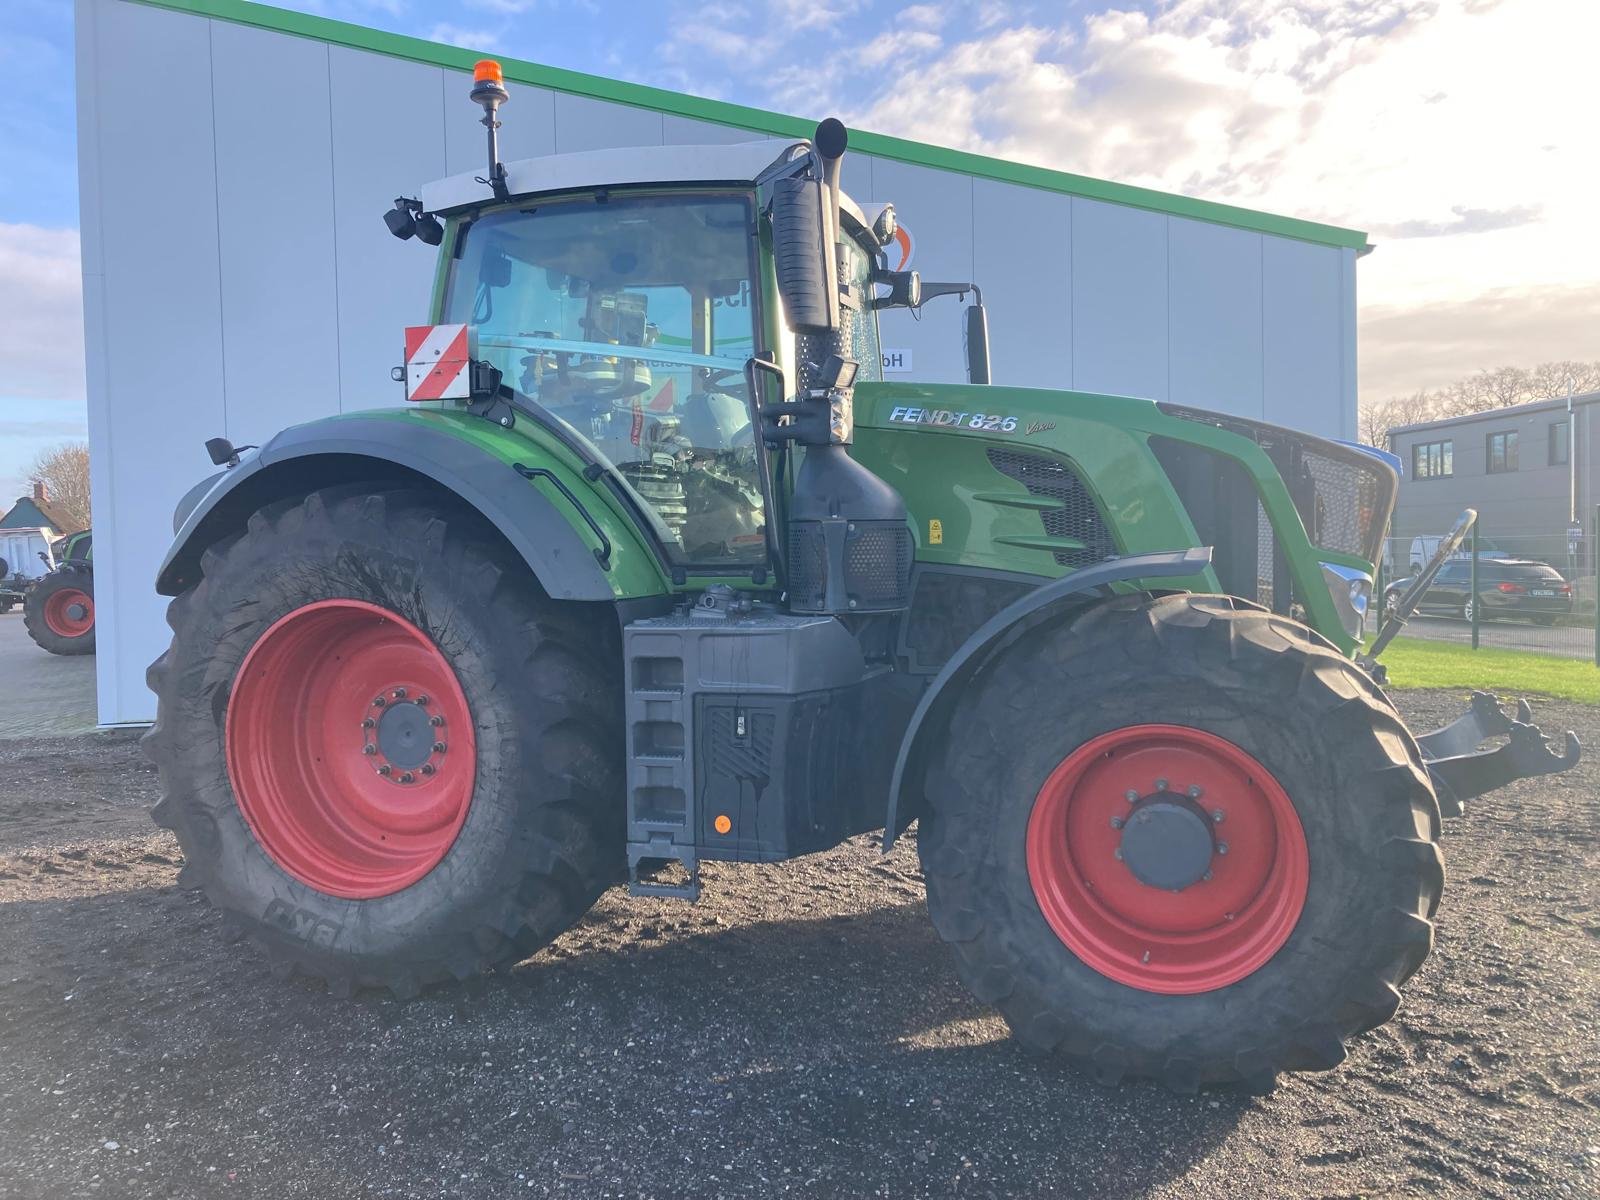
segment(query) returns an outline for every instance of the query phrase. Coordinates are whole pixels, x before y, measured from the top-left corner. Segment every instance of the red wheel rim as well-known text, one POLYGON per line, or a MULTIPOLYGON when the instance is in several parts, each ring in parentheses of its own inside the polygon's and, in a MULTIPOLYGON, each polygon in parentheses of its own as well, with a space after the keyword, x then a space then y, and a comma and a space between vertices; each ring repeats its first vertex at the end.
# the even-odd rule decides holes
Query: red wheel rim
POLYGON ((93 628, 94 620, 93 597, 79 588, 63 588, 51 594, 46 600, 43 610, 44 622, 51 632, 63 638, 75 638, 83 636, 93 628))
POLYGON ((447 659, 420 629, 393 613, 363 601, 339 599, 308 604, 279 619, 256 641, 242 663, 231 691, 225 726, 227 771, 240 809, 261 848, 288 874, 322 893, 366 900, 398 892, 428 874, 450 850, 465 820, 475 784, 475 741, 468 701, 447 659))
POLYGON ((1095 737, 1060 762, 1036 796, 1027 831, 1026 852, 1031 886, 1046 920, 1065 945, 1086 964, 1114 981, 1148 992, 1189 995, 1228 986, 1258 970, 1284 945, 1302 912, 1309 879, 1309 858, 1301 822, 1286 792, 1256 759, 1224 738, 1189 727, 1151 724, 1128 727, 1095 737), (1188 855, 1179 859, 1164 842, 1159 867, 1178 861, 1185 871, 1206 873, 1176 890, 1142 881, 1131 863, 1150 873, 1152 824, 1188 855))

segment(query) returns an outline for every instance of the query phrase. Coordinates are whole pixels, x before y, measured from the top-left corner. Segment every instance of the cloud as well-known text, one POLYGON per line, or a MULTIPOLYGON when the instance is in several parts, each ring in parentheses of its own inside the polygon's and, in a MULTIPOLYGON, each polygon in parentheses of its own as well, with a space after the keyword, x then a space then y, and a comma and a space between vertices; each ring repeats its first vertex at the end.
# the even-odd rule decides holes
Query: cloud
MULTIPOLYGON (((1600 156, 1593 154, 1592 47, 1600 42, 1600 5, 1588 0, 1359 0, 1176 0, 1140 8, 1123 0, 1075 26, 1012 21, 992 27, 944 25, 938 51, 886 58, 868 95, 857 95, 846 116, 857 127, 1373 232, 1379 249, 1358 268, 1361 301, 1385 321, 1401 310, 1417 310, 1418 324, 1438 337, 1438 386, 1461 374, 1451 363, 1465 348, 1427 312, 1510 312, 1518 297, 1544 312, 1543 298, 1600 286, 1600 226, 1592 212, 1600 187, 1600 156)), ((1497 335, 1495 360, 1533 364, 1542 357, 1587 358, 1595 355, 1594 329, 1560 319, 1561 338, 1540 334, 1535 322, 1512 321, 1529 335, 1523 350, 1497 335)), ((1386 394, 1417 374, 1378 348, 1365 377, 1386 394)))
POLYGON ((0 223, 0 363, 6 364, 4 386, 8 396, 80 401, 84 397, 83 330, 79 236, 75 230, 49 229, 31 225, 0 223))
POLYGON ((444 43, 475 51, 488 51, 501 37, 500 31, 484 28, 468 28, 446 23, 437 23, 422 36, 427 40, 444 43))
POLYGON ((1498 289, 1452 302, 1417 305, 1369 306, 1362 309, 1359 326, 1361 391, 1364 397, 1379 399, 1435 388, 1474 373, 1508 364, 1531 366, 1541 362, 1595 358, 1600 352, 1600 290, 1600 286, 1540 290, 1498 289))
POLYGON ((1375 227, 1371 232, 1377 236, 1400 239, 1451 236, 1514 228, 1538 221, 1543 207, 1535 206, 1521 206, 1499 210, 1470 208, 1463 206, 1452 206, 1453 217, 1447 220, 1411 220, 1392 225, 1375 227))

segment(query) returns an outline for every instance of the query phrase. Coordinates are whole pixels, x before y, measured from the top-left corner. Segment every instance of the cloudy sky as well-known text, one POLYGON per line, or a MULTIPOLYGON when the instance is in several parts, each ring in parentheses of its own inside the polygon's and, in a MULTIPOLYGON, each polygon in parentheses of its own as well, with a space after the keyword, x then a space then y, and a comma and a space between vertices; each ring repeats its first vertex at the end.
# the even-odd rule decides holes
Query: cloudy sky
MULTIPOLYGON (((941 0, 657 0, 649 5, 600 0, 286 0, 279 5, 510 56, 813 117, 833 113, 857 127, 1366 230, 1379 248, 1359 266, 1361 394, 1372 399, 1447 383, 1476 369, 1600 355, 1600 176, 1592 76, 1600 23, 1597 0, 941 0)), ((16 495, 33 452, 84 430, 70 7, 66 0, 6 0, 0 7, 0 459, 0 496, 16 495)))

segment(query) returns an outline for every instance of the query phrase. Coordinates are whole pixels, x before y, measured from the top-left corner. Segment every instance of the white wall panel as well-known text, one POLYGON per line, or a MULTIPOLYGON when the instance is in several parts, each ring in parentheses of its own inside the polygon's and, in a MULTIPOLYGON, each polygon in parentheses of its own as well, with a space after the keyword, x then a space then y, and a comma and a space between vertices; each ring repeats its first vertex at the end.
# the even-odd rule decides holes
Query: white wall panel
MULTIPOLYGON (((1071 335, 1071 200, 1063 195, 1018 187, 978 178, 973 182, 974 208, 975 279, 982 289, 989 320, 993 380, 996 384, 1049 388, 1069 388, 1072 380, 1071 335)), ((938 310, 929 309, 930 321, 938 310)))
POLYGON ((227 436, 240 443, 261 443, 282 427, 338 411, 339 341, 327 45, 225 22, 211 24, 216 154, 216 201, 219 220, 227 436))
POLYGON ((1341 343, 1343 290, 1341 250, 1275 237, 1264 238, 1264 409, 1267 420, 1326 436, 1353 437, 1352 424, 1346 424, 1343 376, 1346 357, 1341 343))
POLYGON ((764 135, 724 125, 681 117, 674 114, 665 114, 662 119, 662 136, 664 144, 677 145, 735 144, 764 139, 764 135))
MULTIPOLYGON (((872 165, 873 201, 893 201, 898 215, 916 241, 913 266, 925 281, 972 281, 974 277, 973 214, 973 181, 971 177, 878 158, 872 165)), ((964 381, 963 310, 956 298, 937 299, 921 310, 920 321, 904 310, 888 310, 881 314, 881 337, 885 349, 911 349, 915 371, 890 378, 923 381, 964 381)))
POLYGON ((426 103, 445 94, 446 73, 434 68, 339 47, 330 47, 333 163, 333 198, 339 369, 338 406, 345 411, 397 403, 403 393, 388 373, 403 360, 403 327, 426 323, 436 252, 416 240, 399 242, 389 233, 381 218, 397 195, 415 195, 420 184, 445 174, 446 119, 440 103, 426 103), (405 121, 373 121, 373 111, 406 112, 405 121))
POLYGON ((1168 218, 1169 255, 1170 400, 1211 409, 1260 420, 1263 415, 1262 364, 1262 238, 1259 234, 1204 222, 1168 218))
POLYGON ((555 95, 555 152, 562 153, 619 147, 663 144, 663 115, 657 112, 564 93, 555 95))
MULTIPOLYGON (((546 89, 511 83, 511 100, 500 109, 499 153, 504 162, 556 153, 555 114, 556 94, 546 89)), ((473 80, 467 72, 442 71, 442 105, 440 119, 444 129, 447 175, 471 171, 487 175, 486 129, 481 125, 482 109, 468 98, 473 80)), ((418 185, 438 177, 431 175, 418 180, 418 185)), ((381 56, 362 55, 373 59, 381 56)))
MULTIPOLYGON (((151 588, 177 497, 211 469, 200 443, 215 433, 255 442, 293 421, 398 401, 388 370, 399 357, 402 325, 425 319, 435 256, 423 245, 392 240, 380 221, 384 208, 435 176, 485 168, 484 141, 465 73, 122 0, 77 0, 80 177, 89 419, 98 532, 100 718, 105 724, 146 720, 154 713, 143 670, 166 642, 162 600, 151 588)), ((1355 431, 1354 253, 853 153, 845 159, 843 185, 858 201, 893 201, 918 241, 914 265, 928 281, 975 279, 986 291, 997 382, 1169 397, 1346 437, 1355 431)), ((753 140, 743 130, 525 85, 513 85, 500 136, 506 159, 607 147, 753 140)), ((964 380, 961 304, 940 299, 916 323, 905 313, 884 314, 884 344, 913 351, 915 380, 964 380)))
POLYGON ((1161 214, 1074 197, 1072 201, 1072 378, 1076 390, 1126 394, 1164 401, 1168 392, 1168 308, 1167 217, 1161 214))
POLYGON ((144 669, 166 644, 165 601, 152 590, 155 571, 168 539, 172 507, 185 489, 211 469, 200 442, 224 428, 224 389, 212 101, 208 87, 211 56, 209 23, 188 16, 107 0, 83 0, 80 16, 79 117, 84 141, 92 140, 99 168, 82 176, 81 222, 97 229, 103 275, 86 279, 86 333, 91 342, 88 403, 97 519, 96 560, 99 715, 102 724, 148 720, 155 704, 144 684, 144 669))

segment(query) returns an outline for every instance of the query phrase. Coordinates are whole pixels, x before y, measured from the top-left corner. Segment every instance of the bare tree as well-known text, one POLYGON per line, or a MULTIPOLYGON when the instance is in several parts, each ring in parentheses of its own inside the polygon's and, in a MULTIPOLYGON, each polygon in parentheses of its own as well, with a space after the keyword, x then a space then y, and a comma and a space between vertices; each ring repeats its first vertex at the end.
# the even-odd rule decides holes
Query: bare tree
POLYGON ((91 509, 88 444, 83 442, 71 442, 41 453, 35 459, 30 469, 30 478, 44 484, 52 507, 70 527, 59 532, 72 533, 91 526, 91 509))
POLYGON ((1360 416, 1360 437, 1371 445, 1386 446, 1388 430, 1403 425, 1465 415, 1535 401, 1600 390, 1600 362, 1557 361, 1540 364, 1532 368, 1505 367, 1480 371, 1432 392, 1420 391, 1407 396, 1362 401, 1360 416))

